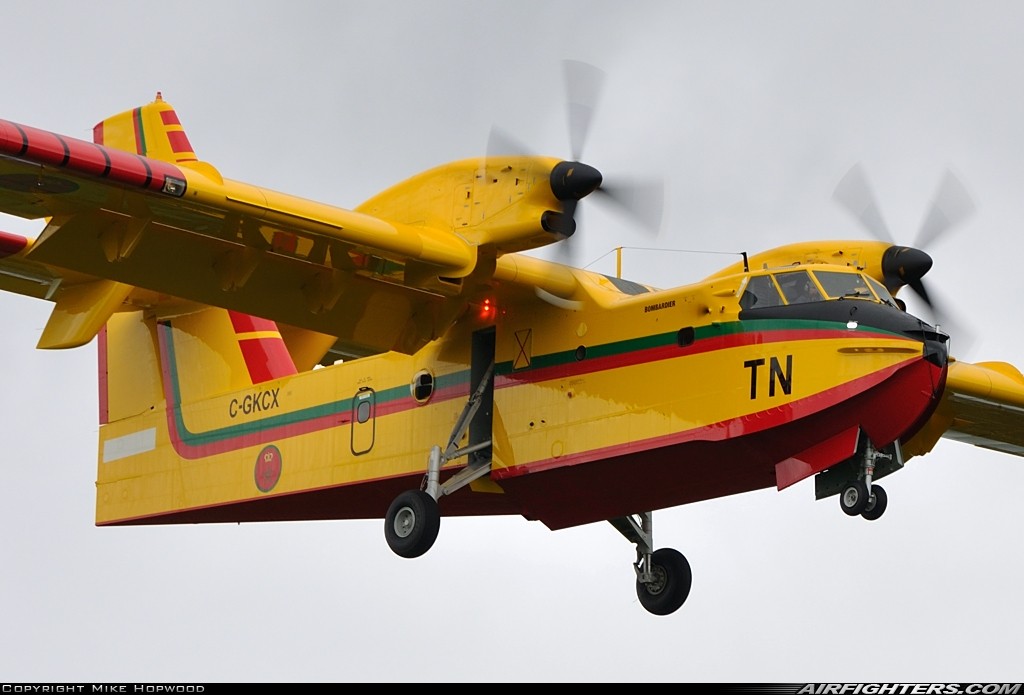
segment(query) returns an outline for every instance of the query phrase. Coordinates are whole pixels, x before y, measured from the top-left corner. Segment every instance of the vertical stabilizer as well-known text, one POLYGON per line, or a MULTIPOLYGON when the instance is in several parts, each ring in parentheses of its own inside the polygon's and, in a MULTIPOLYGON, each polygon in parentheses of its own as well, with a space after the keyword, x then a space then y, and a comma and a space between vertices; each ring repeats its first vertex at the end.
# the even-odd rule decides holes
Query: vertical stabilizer
POLYGON ((295 374, 296 369, 274 322, 227 310, 212 307, 164 321, 147 318, 142 311, 118 313, 111 317, 99 340, 100 423, 112 422, 160 408, 192 402, 295 374))

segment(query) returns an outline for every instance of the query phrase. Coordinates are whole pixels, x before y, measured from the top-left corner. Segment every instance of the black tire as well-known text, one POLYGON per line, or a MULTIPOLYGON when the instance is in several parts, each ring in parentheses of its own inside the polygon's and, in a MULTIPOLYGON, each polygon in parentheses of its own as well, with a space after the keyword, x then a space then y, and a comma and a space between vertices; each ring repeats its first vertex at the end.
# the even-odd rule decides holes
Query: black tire
POLYGON ((863 513, 869 502, 869 497, 867 491, 866 484, 861 480, 857 480, 849 483, 844 487, 839 496, 840 505, 844 513, 850 516, 857 516, 863 513))
POLYGON ((410 490, 399 495, 390 505, 385 520, 385 538, 392 551, 403 558, 413 558, 421 556, 431 548, 438 535, 440 523, 440 515, 437 502, 425 491, 417 490, 410 490))
POLYGON ((887 506, 887 495, 884 489, 877 485, 872 485, 872 493, 871 498, 861 515, 865 519, 871 521, 876 520, 882 516, 887 506))
POLYGON ((681 553, 671 548, 663 548, 652 553, 650 569, 655 581, 648 584, 636 581, 636 590, 639 601, 647 611, 655 615, 668 615, 679 609, 688 597, 692 583, 692 574, 688 561, 681 553))

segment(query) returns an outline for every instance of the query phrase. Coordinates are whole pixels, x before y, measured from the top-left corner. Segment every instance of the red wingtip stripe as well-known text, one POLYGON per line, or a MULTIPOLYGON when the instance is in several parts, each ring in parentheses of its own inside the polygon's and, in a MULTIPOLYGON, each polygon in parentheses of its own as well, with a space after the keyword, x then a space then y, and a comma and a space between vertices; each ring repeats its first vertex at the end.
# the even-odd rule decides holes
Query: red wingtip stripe
MULTIPOLYGON (((92 143, 5 121, 0 121, 0 152, 37 164, 49 165, 104 178, 120 183, 162 191, 166 177, 185 178, 180 170, 171 163, 147 159, 97 143, 92 143)), ((94 128, 93 137, 101 142, 104 138, 102 123, 94 128)), ((136 122, 136 135, 140 134, 136 122)))
POLYGON ((264 331, 277 331, 278 327, 274 321, 234 311, 229 310, 229 314, 233 329, 237 333, 246 333, 264 331))
POLYGON ((18 253, 24 249, 28 243, 28 239, 22 236, 6 232, 0 231, 0 258, 4 258, 18 253))
POLYGON ((101 120, 93 129, 93 143, 100 145, 104 144, 104 124, 101 120))
POLYGON ((243 339, 238 342, 253 384, 263 383, 286 376, 295 375, 297 371, 283 342, 280 338, 274 339, 262 338, 258 339, 243 339))
POLYGON ((277 324, 273 321, 239 312, 229 310, 229 316, 235 333, 239 335, 239 344, 251 381, 256 384, 296 374, 297 370, 284 342, 279 333, 277 324), (277 337, 241 337, 248 333, 265 332, 277 333, 277 337))

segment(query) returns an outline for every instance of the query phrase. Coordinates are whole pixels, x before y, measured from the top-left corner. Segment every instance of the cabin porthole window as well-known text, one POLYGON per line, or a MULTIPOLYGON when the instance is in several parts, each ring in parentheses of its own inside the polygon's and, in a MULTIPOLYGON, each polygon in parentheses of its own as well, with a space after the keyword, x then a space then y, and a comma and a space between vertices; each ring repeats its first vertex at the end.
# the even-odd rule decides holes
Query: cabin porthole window
POLYGON ((421 370, 415 374, 411 384, 411 393, 413 397, 418 403, 423 404, 427 402, 432 396, 434 388, 434 376, 427 370, 421 370))
POLYGON ((370 420, 371 412, 371 402, 367 399, 359 401, 356 407, 356 420, 358 424, 363 424, 370 420))
POLYGON ((585 346, 581 345, 576 348, 575 353, 575 360, 580 361, 585 360, 587 351, 585 346))
POLYGON ((692 327, 684 327, 677 332, 677 342, 680 347, 685 347, 693 344, 695 340, 695 329, 692 327))

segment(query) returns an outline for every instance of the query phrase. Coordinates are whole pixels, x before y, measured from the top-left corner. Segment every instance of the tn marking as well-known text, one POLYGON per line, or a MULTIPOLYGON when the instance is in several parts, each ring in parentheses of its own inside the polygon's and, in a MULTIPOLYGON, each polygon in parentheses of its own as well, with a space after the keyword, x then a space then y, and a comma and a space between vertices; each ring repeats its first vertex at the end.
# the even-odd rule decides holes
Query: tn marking
POLYGON ((768 359, 762 358, 744 361, 744 367, 750 370, 750 400, 757 399, 759 381, 763 381, 765 372, 758 372, 761 367, 767 366, 768 396, 775 397, 777 389, 787 396, 792 393, 793 355, 785 355, 785 369, 778 357, 773 356, 768 359))

